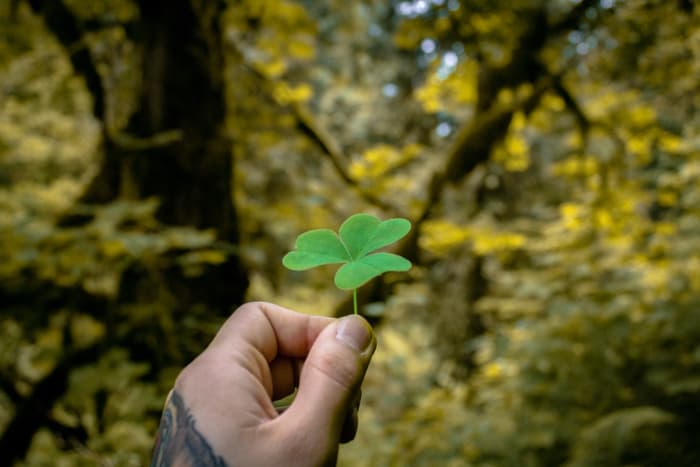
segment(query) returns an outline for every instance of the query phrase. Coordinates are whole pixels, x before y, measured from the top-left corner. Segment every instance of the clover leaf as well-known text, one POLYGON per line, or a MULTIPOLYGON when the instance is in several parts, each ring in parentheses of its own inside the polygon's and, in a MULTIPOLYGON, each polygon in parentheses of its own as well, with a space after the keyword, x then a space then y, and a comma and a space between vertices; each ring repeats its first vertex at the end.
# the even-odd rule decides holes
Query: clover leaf
POLYGON ((329 229, 318 229, 305 232, 296 239, 295 249, 283 257, 283 265, 289 269, 298 271, 329 264, 343 264, 335 274, 335 285, 340 289, 353 290, 355 309, 357 314, 356 290, 370 280, 386 272, 394 271, 398 272, 407 271, 413 266, 407 259, 395 254, 384 252, 372 253, 401 239, 410 231, 411 225, 407 219, 397 218, 381 221, 370 214, 355 214, 346 220, 339 229, 339 235, 329 229))

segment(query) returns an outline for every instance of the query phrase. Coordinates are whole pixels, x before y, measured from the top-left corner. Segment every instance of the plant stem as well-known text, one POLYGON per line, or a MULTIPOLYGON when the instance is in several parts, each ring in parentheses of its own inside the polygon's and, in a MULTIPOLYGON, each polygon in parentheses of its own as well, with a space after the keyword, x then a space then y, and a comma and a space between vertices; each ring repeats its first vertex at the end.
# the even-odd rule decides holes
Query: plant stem
POLYGON ((357 299, 357 289, 353 289, 353 298, 354 310, 354 314, 356 315, 358 314, 357 299))

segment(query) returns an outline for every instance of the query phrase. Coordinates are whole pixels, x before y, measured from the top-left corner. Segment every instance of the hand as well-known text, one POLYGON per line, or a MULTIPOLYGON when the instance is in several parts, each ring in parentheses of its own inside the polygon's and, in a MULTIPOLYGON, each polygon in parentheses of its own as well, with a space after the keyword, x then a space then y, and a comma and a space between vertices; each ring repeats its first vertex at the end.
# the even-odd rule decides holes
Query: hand
POLYGON ((224 466, 235 467, 258 466, 311 466, 335 464, 339 443, 353 439, 357 428, 357 408, 359 404, 360 386, 376 344, 371 328, 365 320, 355 315, 337 319, 300 314, 268 303, 257 302, 243 305, 225 323, 207 349, 181 372, 166 403, 151 466, 224 466), (281 415, 273 406, 273 401, 292 393, 297 388, 294 402, 281 415))

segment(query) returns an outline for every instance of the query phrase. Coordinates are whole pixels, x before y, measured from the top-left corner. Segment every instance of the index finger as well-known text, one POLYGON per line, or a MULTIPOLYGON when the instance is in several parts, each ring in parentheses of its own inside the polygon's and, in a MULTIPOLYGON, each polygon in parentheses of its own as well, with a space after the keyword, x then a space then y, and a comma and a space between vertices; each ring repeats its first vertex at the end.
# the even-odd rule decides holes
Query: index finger
POLYGON ((267 302, 250 302, 239 307, 223 325, 212 342, 213 346, 223 345, 236 347, 242 344, 248 344, 260 351, 269 363, 278 355, 289 357, 302 358, 306 356, 320 332, 335 319, 332 318, 303 314, 267 302))

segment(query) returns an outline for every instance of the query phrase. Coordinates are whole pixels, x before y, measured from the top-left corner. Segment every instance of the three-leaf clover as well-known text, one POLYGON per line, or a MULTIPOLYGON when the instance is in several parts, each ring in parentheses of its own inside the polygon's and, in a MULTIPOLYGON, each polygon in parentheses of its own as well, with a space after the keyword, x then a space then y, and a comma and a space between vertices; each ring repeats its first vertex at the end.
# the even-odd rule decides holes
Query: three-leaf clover
POLYGON ((298 271, 329 264, 344 264, 335 273, 335 284, 339 289, 353 290, 354 306, 355 314, 357 314, 357 289, 370 280, 386 272, 393 271, 400 272, 409 270, 412 266, 410 261, 398 255, 386 252, 374 252, 401 239, 410 231, 411 225, 407 219, 397 218, 381 221, 370 214, 355 214, 346 220, 341 226, 338 234, 329 229, 310 230, 298 236, 293 250, 283 257, 283 265, 289 269, 298 271))

